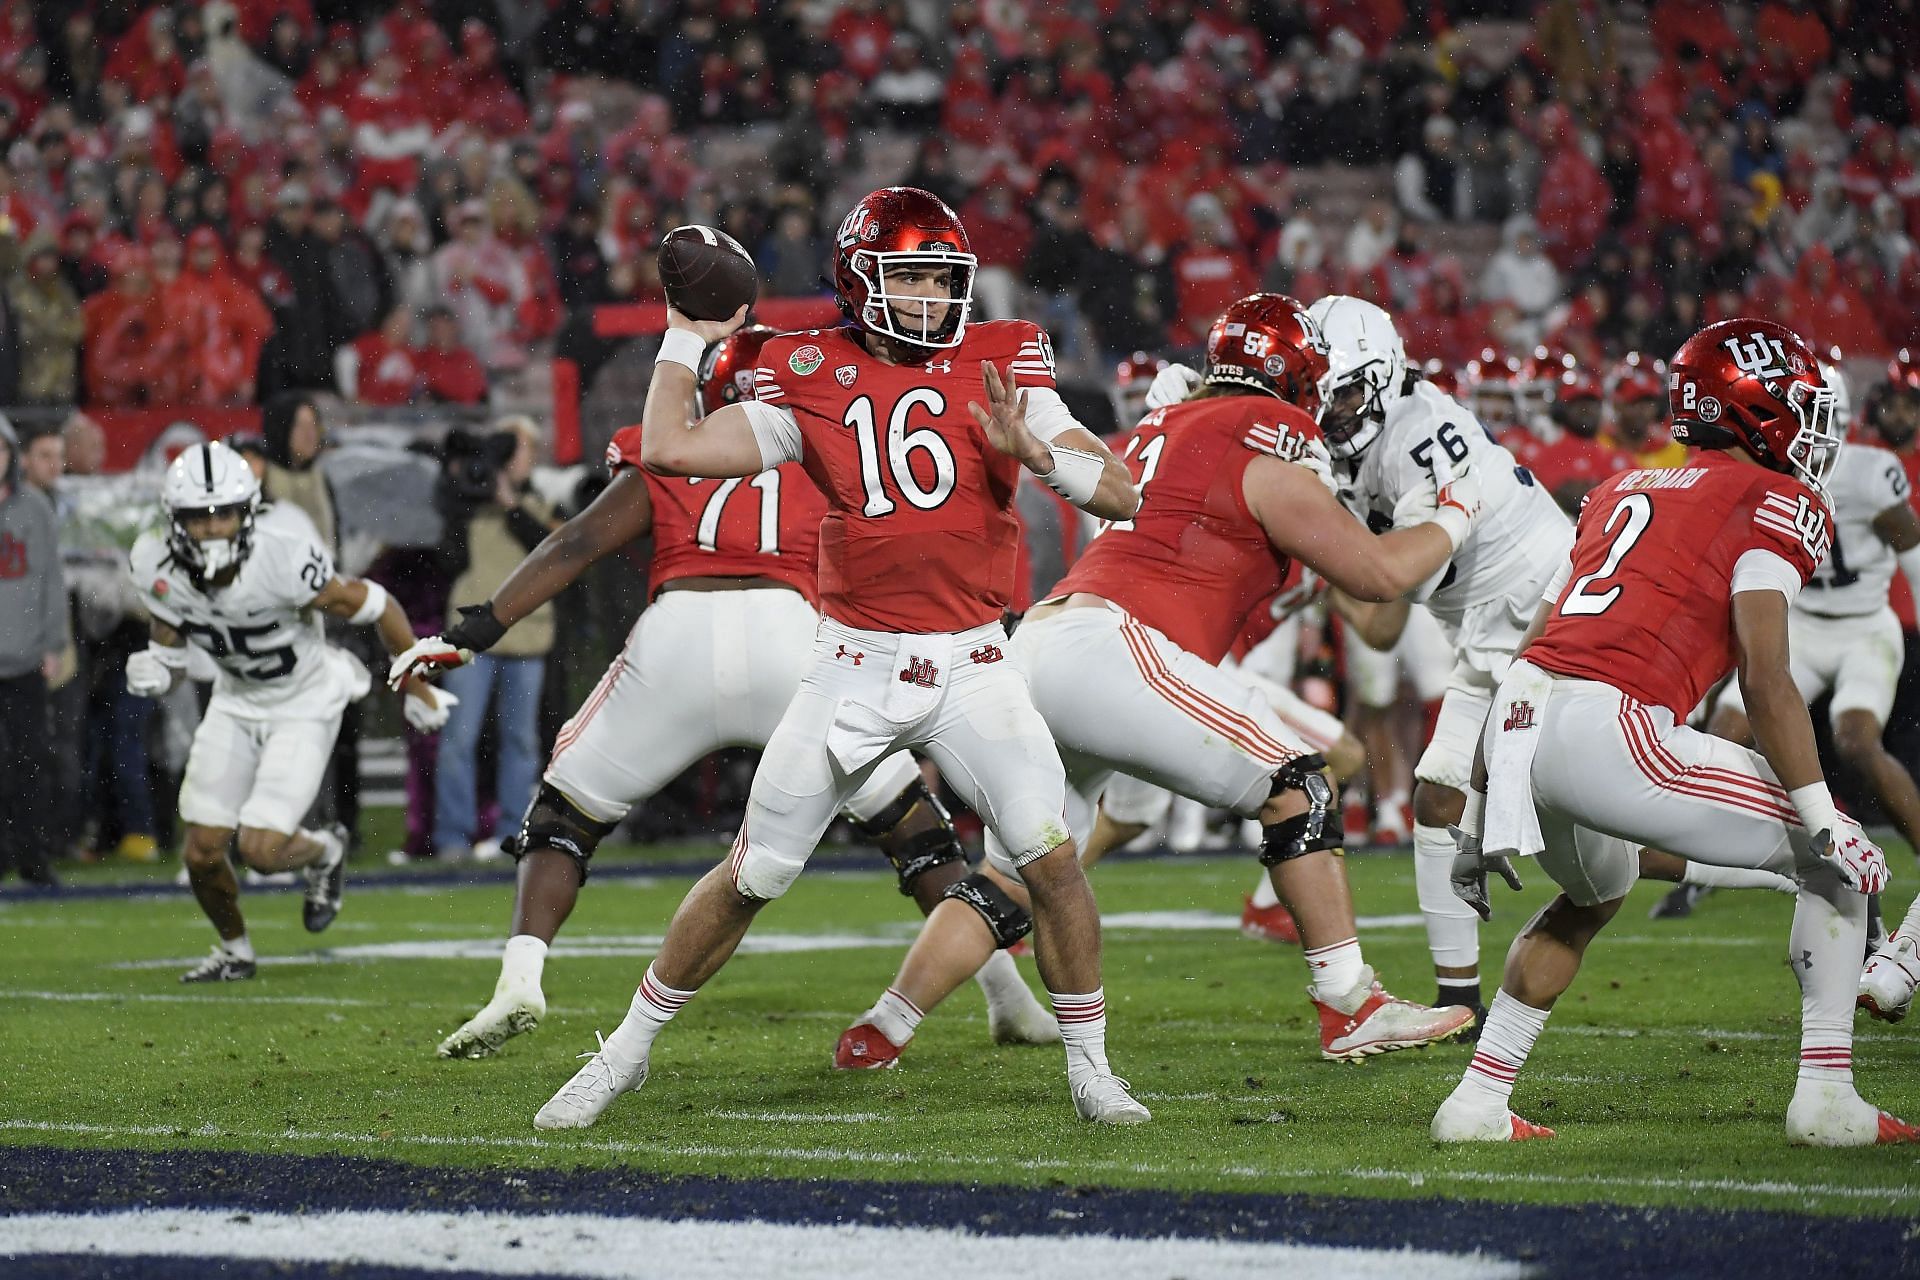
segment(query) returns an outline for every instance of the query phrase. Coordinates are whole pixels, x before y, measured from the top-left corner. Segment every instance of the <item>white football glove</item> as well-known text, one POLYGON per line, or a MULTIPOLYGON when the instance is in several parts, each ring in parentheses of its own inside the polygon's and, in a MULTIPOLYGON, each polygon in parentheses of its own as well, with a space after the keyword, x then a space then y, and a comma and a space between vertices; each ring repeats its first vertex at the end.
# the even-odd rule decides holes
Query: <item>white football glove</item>
POLYGON ((474 652, 454 645, 439 636, 431 636, 419 640, 391 661, 387 681, 392 690, 399 691, 409 677, 417 675, 424 680, 444 671, 467 665, 473 661, 474 652))
POLYGON ((403 698, 403 714, 410 727, 422 734, 436 733, 448 722, 451 708, 459 702, 458 697, 447 691, 424 685, 403 698))
POLYGON ((1522 889, 1522 883, 1509 858, 1505 856, 1489 857, 1482 852, 1481 836, 1467 833, 1456 825, 1449 825, 1448 832, 1455 842, 1457 851, 1450 873, 1451 886, 1455 895, 1472 907, 1483 920, 1490 920, 1492 915, 1488 891, 1488 871, 1498 874, 1515 892, 1522 889))
MULTIPOLYGON (((1151 410, 1185 401, 1202 382, 1202 374, 1186 365, 1171 363, 1157 373, 1145 397, 1145 407, 1151 410)), ((1121 423, 1121 429, 1129 429, 1133 424, 1121 423)))
POLYGON ((1812 847, 1817 855, 1834 867, 1847 888, 1861 894, 1876 894, 1884 890, 1890 882, 1890 873, 1884 854, 1857 824, 1844 821, 1837 831, 1821 831, 1812 838, 1812 847))
POLYGON ((149 651, 141 650, 128 655, 126 666, 126 688, 134 697, 155 698, 162 697, 172 689, 174 681, 174 670, 149 651))

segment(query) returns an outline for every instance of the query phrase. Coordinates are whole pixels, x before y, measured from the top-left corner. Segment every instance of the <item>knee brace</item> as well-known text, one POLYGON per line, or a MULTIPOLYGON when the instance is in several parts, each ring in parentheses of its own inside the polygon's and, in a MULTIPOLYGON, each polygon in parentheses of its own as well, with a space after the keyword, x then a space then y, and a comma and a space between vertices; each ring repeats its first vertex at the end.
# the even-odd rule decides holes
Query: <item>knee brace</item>
POLYGON ((1305 812, 1264 827, 1260 862, 1269 867, 1321 850, 1340 848, 1344 842, 1333 790, 1322 772, 1326 766, 1323 757, 1316 753, 1298 757, 1284 765, 1273 777, 1270 796, 1297 789, 1305 794, 1308 804, 1305 812))
POLYGON ((1012 946, 1030 933, 1033 926, 1032 916, 991 879, 980 873, 973 873, 947 887, 942 896, 965 903, 979 914, 991 932, 997 948, 1002 949, 1012 946))
POLYGON ((966 857, 948 813, 924 781, 917 778, 887 807, 868 821, 850 818, 851 825, 864 836, 878 844, 896 872, 900 894, 912 896, 915 881, 931 869, 948 863, 965 863, 966 857))
POLYGON ((558 790, 543 781, 525 816, 520 831, 501 842, 501 848, 517 862, 529 852, 541 848, 552 848, 565 854, 575 862, 584 883, 588 876, 590 860, 597 846, 618 824, 598 821, 584 814, 558 790))

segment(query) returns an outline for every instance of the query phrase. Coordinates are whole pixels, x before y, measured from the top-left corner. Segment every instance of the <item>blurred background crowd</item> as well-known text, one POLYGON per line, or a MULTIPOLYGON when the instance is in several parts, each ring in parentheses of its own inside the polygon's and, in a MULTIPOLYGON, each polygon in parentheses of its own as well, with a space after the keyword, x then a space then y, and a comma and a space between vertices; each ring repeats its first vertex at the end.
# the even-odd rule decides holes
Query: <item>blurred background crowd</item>
MULTIPOLYGON (((59 752, 79 797, 59 845, 142 856, 167 836, 149 707, 113 691, 139 622, 109 586, 115 542, 73 478, 120 470, 199 433, 252 437, 276 496, 331 511, 344 565, 387 580, 429 632, 473 565, 460 557, 473 518, 506 519, 521 542, 592 494, 580 468, 640 403, 658 327, 657 236, 687 221, 723 226, 755 253, 771 322, 831 323, 820 275, 841 212, 871 187, 902 180, 938 192, 962 214, 979 255, 978 315, 1025 315, 1052 331, 1070 401, 1090 425, 1113 427, 1159 359, 1190 354, 1225 303, 1255 289, 1362 295, 1394 312, 1412 351, 1569 494, 1618 460, 1665 458, 1661 357, 1705 320, 1771 314, 1845 360, 1858 407, 1913 463, 1901 349, 1920 349, 1920 13, 1917 0, 1656 0, 648 0, 0 0, 0 399, 63 517, 79 648, 59 752), (466 458, 492 459, 490 478, 455 494, 466 458), (327 423, 296 449, 298 415, 327 423)), ((636 611, 644 547, 569 599, 546 647, 547 735, 636 611)), ((484 816, 433 819, 427 744, 412 742, 408 849, 417 856, 484 845, 494 788, 482 767, 454 791, 484 816)), ((1044 590, 1072 555, 1079 531, 1038 499, 1026 589, 1044 590)), ((523 729, 476 728, 474 759, 524 773, 523 729)), ((732 784, 709 762, 687 811, 724 814, 732 784)), ((1306 672, 1339 674, 1340 644, 1300 641, 1306 672)), ((356 777, 363 750, 350 732, 339 764, 356 777)))

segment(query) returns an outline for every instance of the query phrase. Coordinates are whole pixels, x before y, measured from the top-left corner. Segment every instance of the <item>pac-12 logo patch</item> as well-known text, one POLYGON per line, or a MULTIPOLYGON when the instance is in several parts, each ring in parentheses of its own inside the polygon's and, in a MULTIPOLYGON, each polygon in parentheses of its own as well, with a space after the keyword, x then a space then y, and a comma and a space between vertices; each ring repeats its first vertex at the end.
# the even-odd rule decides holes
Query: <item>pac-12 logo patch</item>
POLYGON ((824 356, 819 347, 809 344, 796 349, 789 357, 789 369, 798 376, 808 376, 818 370, 824 362, 824 356))
POLYGON ((857 379, 860 369, 855 365, 850 364, 838 367, 835 371, 835 377, 838 383, 844 388, 851 388, 857 379))

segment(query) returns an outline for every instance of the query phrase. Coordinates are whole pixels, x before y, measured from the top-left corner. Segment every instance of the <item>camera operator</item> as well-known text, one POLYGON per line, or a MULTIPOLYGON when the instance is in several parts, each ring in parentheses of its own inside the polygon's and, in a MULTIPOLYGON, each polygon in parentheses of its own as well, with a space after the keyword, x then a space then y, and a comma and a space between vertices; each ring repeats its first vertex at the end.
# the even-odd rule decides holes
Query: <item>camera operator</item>
MULTIPOLYGON (((555 638, 551 605, 538 609, 469 665, 446 673, 440 684, 458 700, 440 737, 435 789, 434 853, 455 861, 471 854, 477 827, 477 753, 491 700, 499 745, 495 791, 502 825, 517 820, 529 802, 541 768, 538 719, 546 656, 555 638)), ((550 507, 529 490, 540 430, 530 418, 504 418, 491 433, 478 434, 456 429, 447 437, 436 501, 446 527, 439 555, 452 584, 447 605, 450 618, 464 607, 484 605, 508 575, 559 523, 550 507)))

